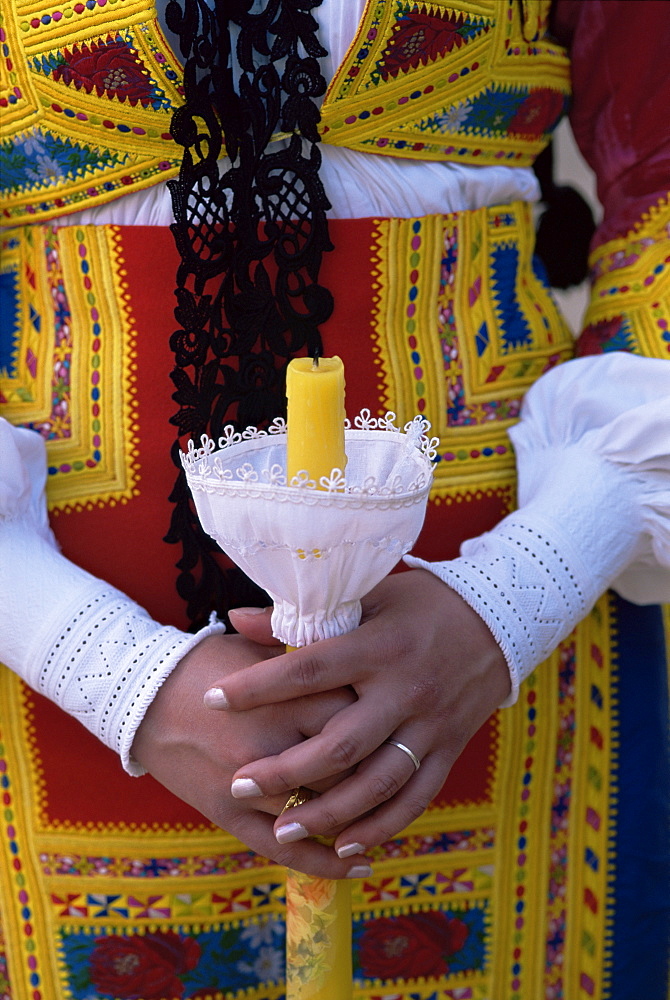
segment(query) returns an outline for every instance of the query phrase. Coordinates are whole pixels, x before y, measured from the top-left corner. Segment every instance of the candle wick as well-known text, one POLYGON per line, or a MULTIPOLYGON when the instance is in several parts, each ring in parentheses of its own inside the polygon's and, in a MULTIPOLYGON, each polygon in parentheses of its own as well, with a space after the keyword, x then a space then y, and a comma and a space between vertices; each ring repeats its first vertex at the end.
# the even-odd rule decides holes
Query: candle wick
POLYGON ((312 360, 312 370, 318 370, 319 366, 319 353, 318 348, 314 354, 312 360))

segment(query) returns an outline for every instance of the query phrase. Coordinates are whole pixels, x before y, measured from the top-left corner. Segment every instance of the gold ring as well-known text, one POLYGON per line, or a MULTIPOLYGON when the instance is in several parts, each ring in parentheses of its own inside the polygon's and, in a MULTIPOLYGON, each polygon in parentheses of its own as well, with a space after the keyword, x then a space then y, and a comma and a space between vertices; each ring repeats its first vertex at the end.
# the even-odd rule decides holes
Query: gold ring
POLYGON ((310 789, 300 786, 292 791, 285 805, 282 810, 282 814, 288 810, 308 802, 312 797, 312 793, 310 789))

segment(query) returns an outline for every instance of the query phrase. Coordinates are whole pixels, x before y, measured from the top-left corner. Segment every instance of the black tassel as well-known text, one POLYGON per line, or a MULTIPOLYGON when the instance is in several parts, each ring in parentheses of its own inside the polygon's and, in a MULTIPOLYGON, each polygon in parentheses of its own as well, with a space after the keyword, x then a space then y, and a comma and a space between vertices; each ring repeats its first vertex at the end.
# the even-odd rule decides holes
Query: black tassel
POLYGON ((535 251, 544 264, 550 285, 555 288, 564 289, 581 284, 588 275, 588 259, 590 243, 596 228, 593 212, 583 196, 573 187, 554 184, 553 175, 553 149, 551 144, 539 155, 533 167, 541 187, 542 200, 546 207, 539 217, 537 226, 535 251))

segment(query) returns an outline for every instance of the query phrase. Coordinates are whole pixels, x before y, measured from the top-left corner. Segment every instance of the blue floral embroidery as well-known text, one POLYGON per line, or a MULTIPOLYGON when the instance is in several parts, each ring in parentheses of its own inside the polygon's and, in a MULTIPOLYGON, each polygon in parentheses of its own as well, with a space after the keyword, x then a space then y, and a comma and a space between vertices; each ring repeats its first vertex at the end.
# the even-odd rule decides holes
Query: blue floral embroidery
POLYGON ((490 132, 503 133, 507 131, 507 127, 521 105, 528 96, 526 91, 518 90, 499 90, 488 88, 472 99, 472 105, 467 123, 469 128, 474 128, 486 134, 490 132))
MULTIPOLYGON (((84 931, 63 932, 61 940, 61 955, 66 969, 67 982, 72 1000, 114 1000, 139 996, 135 988, 143 982, 143 970, 153 963, 154 978, 157 968, 181 990, 180 997, 184 1000, 210 992, 214 995, 224 987, 230 994, 283 982, 285 966, 285 928, 282 919, 271 916, 262 921, 188 935, 169 933, 128 934, 122 937, 96 936, 84 931), (100 955, 104 950, 108 979, 100 974, 100 955), (157 948, 153 959, 149 948, 153 945, 157 948)), ((151 1000, 159 1000, 158 994, 151 993, 151 1000)))
POLYGON ((15 141, 0 144, 0 191, 7 192, 28 186, 44 188, 68 176, 81 176, 89 170, 115 166, 123 162, 123 158, 108 150, 94 149, 53 135, 35 127, 30 133, 15 141))

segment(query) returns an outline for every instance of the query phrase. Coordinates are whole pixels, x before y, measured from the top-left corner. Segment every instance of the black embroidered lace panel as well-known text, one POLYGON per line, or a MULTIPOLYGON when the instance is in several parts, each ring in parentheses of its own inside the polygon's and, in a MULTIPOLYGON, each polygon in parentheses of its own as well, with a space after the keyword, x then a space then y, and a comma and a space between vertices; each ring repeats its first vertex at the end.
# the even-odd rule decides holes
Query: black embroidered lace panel
POLYGON ((294 355, 321 353, 320 326, 332 312, 332 296, 317 280, 322 254, 331 249, 325 212, 330 207, 319 177, 320 161, 317 103, 327 88, 317 60, 326 53, 316 37, 317 24, 311 12, 322 0, 268 0, 262 6, 252 0, 219 0, 211 7, 203 0, 170 0, 166 12, 168 27, 178 35, 185 64, 185 103, 173 116, 171 134, 184 151, 180 177, 169 182, 175 220, 172 228, 180 258, 176 287, 176 329, 169 340, 176 359, 172 377, 178 409, 171 419, 179 431, 172 458, 179 472, 170 499, 174 506, 166 541, 181 545, 177 586, 194 628, 202 627, 212 609, 223 615, 233 606, 267 603, 267 597, 236 568, 222 569, 216 544, 199 527, 179 459, 178 449, 189 436, 197 443, 204 432, 217 440, 225 424, 263 427, 285 411, 285 370, 294 355), (226 152, 230 166, 222 171, 219 162, 226 152), (272 140, 279 133, 287 133, 283 141, 272 140))

